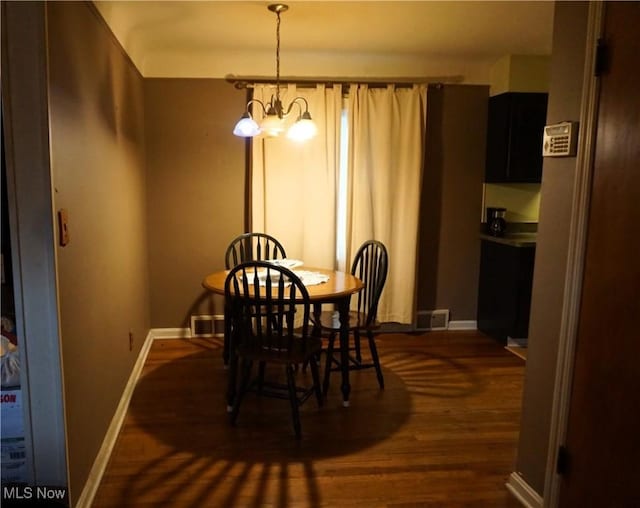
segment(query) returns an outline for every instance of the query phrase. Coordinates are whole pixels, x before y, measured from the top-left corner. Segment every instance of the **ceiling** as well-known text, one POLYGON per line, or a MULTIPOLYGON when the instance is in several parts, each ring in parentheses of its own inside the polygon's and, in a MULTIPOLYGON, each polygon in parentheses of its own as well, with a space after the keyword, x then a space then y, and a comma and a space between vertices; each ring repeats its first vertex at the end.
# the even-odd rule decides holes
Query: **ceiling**
MULTIPOLYGON (((465 82, 487 81, 490 66, 505 55, 550 55, 553 14, 554 3, 549 1, 511 1, 493 2, 476 0, 467 2, 449 1, 296 1, 288 2, 289 10, 281 15, 281 72, 283 76, 365 77, 436 76, 463 76, 465 82)), ((144 77, 186 77, 271 76, 275 75, 276 16, 266 8, 270 1, 96 1, 95 5, 144 77)))

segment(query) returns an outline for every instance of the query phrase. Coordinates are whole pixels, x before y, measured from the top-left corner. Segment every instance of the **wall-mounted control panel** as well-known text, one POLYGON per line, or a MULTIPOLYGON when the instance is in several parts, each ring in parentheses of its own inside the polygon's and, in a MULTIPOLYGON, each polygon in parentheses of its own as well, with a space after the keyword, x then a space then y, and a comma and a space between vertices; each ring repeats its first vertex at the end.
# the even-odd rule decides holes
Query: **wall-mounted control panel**
POLYGON ((578 122, 567 121, 551 125, 544 126, 542 154, 545 157, 562 157, 575 156, 577 151, 578 122))

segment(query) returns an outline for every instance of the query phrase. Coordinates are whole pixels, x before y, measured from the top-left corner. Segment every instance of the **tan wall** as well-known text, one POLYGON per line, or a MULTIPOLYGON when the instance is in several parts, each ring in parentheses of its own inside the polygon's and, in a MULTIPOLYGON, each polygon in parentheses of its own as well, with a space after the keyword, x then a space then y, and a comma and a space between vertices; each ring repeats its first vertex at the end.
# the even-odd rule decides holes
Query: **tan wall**
POLYGON ((476 320, 480 243, 479 239, 485 154, 488 98, 488 86, 445 85, 441 88, 430 87, 428 92, 426 157, 421 201, 417 310, 450 309, 450 320, 476 320))
POLYGON ((244 110, 246 99, 245 92, 238 90, 223 80, 207 79, 145 79, 145 94, 146 157, 149 172, 148 189, 148 222, 150 263, 151 323, 154 328, 187 327, 192 313, 222 314, 220 299, 209 301, 200 284, 206 274, 224 268, 224 254, 229 241, 244 231, 245 140, 232 135, 232 129, 244 110))
POLYGON ((66 208, 69 214, 70 244, 57 248, 60 318, 65 394, 65 403, 71 496, 74 503, 81 492, 149 328, 149 310, 143 117, 143 80, 114 41, 88 3, 47 2, 48 22, 52 177, 55 189, 54 209, 66 208), (129 331, 134 334, 133 351, 129 350, 129 331))
POLYGON ((490 71, 490 95, 492 96, 506 92, 548 92, 549 80, 550 55, 505 55, 494 63, 490 71))
POLYGON ((51 135, 55 207, 69 210, 70 245, 58 248, 60 306, 63 350, 70 481, 73 502, 79 497, 149 327, 187 327, 190 313, 222 313, 219 303, 202 297, 201 280, 206 273, 223 268, 223 256, 230 239, 244 231, 244 141, 231 135, 231 129, 244 107, 245 93, 220 80, 143 80, 88 3, 47 3, 49 24, 51 135), (135 335, 133 351, 128 350, 129 330, 135 335))
POLYGON ((503 184, 486 183, 484 187, 484 192, 483 221, 486 221, 486 207, 502 207, 506 208, 505 218, 507 223, 514 222, 532 222, 537 223, 539 218, 539 212, 540 192, 541 184, 535 183, 503 184))
MULTIPOLYGON (((222 256, 229 239, 242 231, 242 199, 244 187, 244 143, 228 133, 244 103, 244 94, 225 83, 206 80, 149 80, 145 85, 87 3, 48 2, 52 175, 55 187, 54 206, 70 211, 71 244, 57 250, 61 325, 72 502, 78 497, 149 327, 182 326, 190 307, 199 299, 202 274, 222 267, 222 256), (130 329, 135 337, 133 352, 127 349, 130 329)), ((429 140, 428 156, 433 172, 426 171, 422 212, 438 219, 421 221, 419 302, 425 309, 451 307, 453 319, 474 319, 478 263, 478 229, 486 120, 487 87, 446 86, 430 104, 429 120, 434 136, 429 140)), ((518 469, 539 492, 543 477, 564 268, 570 195, 575 159, 545 160, 539 239, 518 469)), ((577 117, 584 49, 585 3, 561 3, 557 6, 549 121, 577 117)))
MULTIPOLYGON (((522 414, 517 463, 517 470, 539 494, 543 493, 550 425, 555 372, 567 260, 570 217, 577 158, 545 158, 544 162, 535 266, 522 414)), ((557 2, 555 9, 553 46, 547 124, 566 120, 579 120, 585 50, 588 2, 557 2)))

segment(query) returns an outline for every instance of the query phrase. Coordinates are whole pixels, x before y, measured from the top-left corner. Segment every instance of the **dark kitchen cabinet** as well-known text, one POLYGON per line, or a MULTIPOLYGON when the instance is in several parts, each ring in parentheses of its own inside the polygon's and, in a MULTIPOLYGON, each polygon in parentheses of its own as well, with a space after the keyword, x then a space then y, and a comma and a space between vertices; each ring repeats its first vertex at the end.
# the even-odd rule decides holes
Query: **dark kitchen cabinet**
POLYGON ((547 93, 540 93, 507 92, 489 98, 485 181, 489 183, 533 183, 541 181, 542 167, 542 144, 543 128, 546 121, 547 93))
POLYGON ((521 339, 528 337, 529 316, 535 252, 535 246, 514 246, 489 240, 481 240, 481 255, 477 319, 478 329, 506 345, 508 337, 521 339))

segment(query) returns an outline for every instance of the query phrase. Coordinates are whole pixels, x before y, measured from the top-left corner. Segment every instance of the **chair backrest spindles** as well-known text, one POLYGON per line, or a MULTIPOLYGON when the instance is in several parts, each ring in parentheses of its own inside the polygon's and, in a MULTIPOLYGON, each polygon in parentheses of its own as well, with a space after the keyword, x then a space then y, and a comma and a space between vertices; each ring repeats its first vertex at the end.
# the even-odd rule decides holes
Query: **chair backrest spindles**
POLYGON ((230 269, 239 264, 249 261, 258 261, 270 259, 281 259, 286 258, 286 253, 284 248, 277 239, 265 233, 245 233, 235 238, 229 245, 225 254, 225 265, 226 269, 230 269))
POLYGON ((234 329, 242 339, 252 341, 252 346, 267 351, 284 354, 291 350, 298 337, 308 337, 310 306, 308 292, 299 278, 292 272, 286 268, 261 261, 249 261, 232 268, 227 277, 225 285, 225 293, 234 323, 234 329), (302 312, 301 330, 296 329, 296 314, 302 312))
POLYGON ((361 279, 364 283, 365 287, 357 296, 357 306, 358 312, 366 316, 365 322, 361 324, 368 326, 372 324, 376 319, 379 300, 386 281, 388 270, 388 253, 386 247, 381 242, 374 240, 369 240, 362 244, 355 256, 351 269, 351 273, 361 279))

